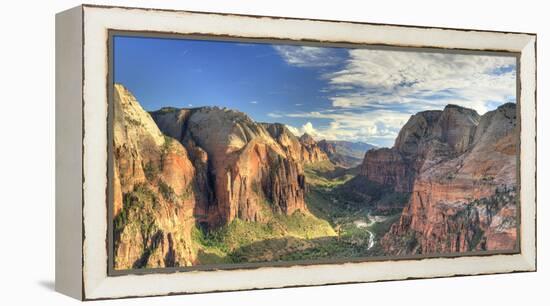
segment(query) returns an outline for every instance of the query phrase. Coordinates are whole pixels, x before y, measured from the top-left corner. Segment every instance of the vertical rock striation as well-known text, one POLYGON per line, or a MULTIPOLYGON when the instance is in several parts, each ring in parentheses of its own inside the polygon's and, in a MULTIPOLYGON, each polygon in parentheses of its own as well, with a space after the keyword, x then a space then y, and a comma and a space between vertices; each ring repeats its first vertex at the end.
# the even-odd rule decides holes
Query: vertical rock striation
POLYGON ((367 151, 361 170, 361 174, 366 176, 371 180, 378 183, 393 186, 398 192, 411 192, 417 174, 443 161, 463 153, 472 144, 475 131, 480 119, 479 115, 473 110, 449 104, 443 111, 424 111, 412 116, 400 131, 394 145, 391 149, 384 148, 367 151))
MULTIPOLYGON (((430 112, 428 116, 413 116, 400 133, 392 150, 398 152, 409 165, 414 183, 411 187, 411 197, 398 222, 392 226, 381 242, 386 252, 392 254, 404 254, 419 253, 424 254, 458 252, 481 250, 512 250, 516 245, 517 236, 516 229, 516 184, 516 104, 508 103, 480 117, 474 111, 455 106, 447 106, 443 112, 430 112)), ((382 177, 386 173, 390 176, 394 173, 388 169, 379 169, 366 164, 366 174, 376 179, 382 177)))
POLYGON ((205 221, 211 226, 226 224, 237 218, 247 221, 265 222, 271 212, 290 214, 298 210, 306 211, 304 199, 305 193, 305 179, 300 161, 302 147, 295 137, 283 126, 256 123, 244 113, 215 107, 204 107, 196 109, 164 109, 151 114, 160 128, 165 134, 178 138, 192 153, 192 159, 198 172, 198 184, 201 194, 209 194, 205 198, 208 205, 204 205, 205 221))
POLYGON ((191 229, 194 223, 195 196, 195 171, 186 149, 177 141, 162 134, 148 113, 143 110, 131 93, 122 86, 117 84, 114 89, 114 175, 113 179, 114 215, 114 255, 116 269, 125 269, 147 267, 181 266, 190 265, 195 261, 195 255, 192 250, 191 229))
POLYGON ((328 156, 319 146, 317 142, 311 135, 305 133, 298 139, 301 144, 301 160, 305 163, 312 163, 329 160, 328 156))

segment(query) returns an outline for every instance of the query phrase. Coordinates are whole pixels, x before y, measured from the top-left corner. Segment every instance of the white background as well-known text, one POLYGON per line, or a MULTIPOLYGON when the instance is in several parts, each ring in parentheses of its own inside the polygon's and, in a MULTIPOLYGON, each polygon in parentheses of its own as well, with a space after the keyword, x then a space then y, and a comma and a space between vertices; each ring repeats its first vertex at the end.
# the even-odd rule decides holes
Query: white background
MULTIPOLYGON (((549 223, 547 203, 549 198, 548 134, 541 133, 542 128, 549 129, 548 107, 545 103, 550 45, 545 36, 550 35, 549 9, 544 6, 545 1, 472 1, 468 0, 440 1, 403 0, 353 1, 340 0, 334 1, 222 1, 91 1, 87 3, 235 13, 342 20, 509 31, 536 32, 538 38, 538 272, 483 276, 285 289, 104 301, 92 303, 114 305, 311 305, 367 305, 371 304, 430 305, 548 305, 550 301, 550 280, 548 240, 549 223)), ((75 305, 77 301, 54 292, 54 120, 54 17, 55 13, 80 4, 79 1, 12 1, 3 1, 0 11, 0 119, 0 305, 75 305)))

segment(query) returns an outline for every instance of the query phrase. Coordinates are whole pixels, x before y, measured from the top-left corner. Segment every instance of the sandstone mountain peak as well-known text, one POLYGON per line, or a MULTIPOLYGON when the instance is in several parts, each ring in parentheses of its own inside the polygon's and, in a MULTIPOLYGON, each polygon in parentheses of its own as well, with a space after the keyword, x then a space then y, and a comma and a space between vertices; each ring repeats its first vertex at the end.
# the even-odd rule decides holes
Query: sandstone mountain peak
POLYGON ((115 258, 115 268, 158 267, 170 265, 191 265, 196 259, 191 249, 191 231, 194 221, 196 190, 193 179, 195 172, 187 151, 179 142, 162 134, 150 115, 142 108, 131 93, 121 85, 116 84, 114 94, 114 145, 113 190, 115 258), (176 245, 170 241, 182 241, 176 245))
POLYGON ((309 133, 305 133, 301 136, 300 137, 300 141, 305 144, 312 144, 316 143, 316 142, 312 135, 308 134, 309 133))
POLYGON ((307 163, 312 163, 322 161, 329 160, 327 154, 321 148, 316 141, 309 133, 305 133, 298 139, 302 146, 302 160, 307 161, 307 163))
POLYGON ((302 149, 296 138, 283 126, 257 123, 244 113, 226 108, 212 107, 203 107, 192 109, 182 109, 177 112, 154 112, 153 117, 162 131, 166 134, 178 139, 188 148, 193 147, 193 152, 202 152, 193 160, 197 168, 204 169, 201 189, 209 191, 217 205, 211 207, 207 222, 213 226, 230 222, 235 218, 261 222, 266 220, 266 203, 271 203, 269 210, 291 214, 297 210, 305 211, 304 197, 305 191, 305 183, 299 157, 302 149))
MULTIPOLYGON (((206 229, 227 226, 235 220, 262 223, 274 222, 274 215, 292 216, 296 213, 303 218, 316 220, 308 211, 305 204, 306 182, 302 166, 304 149, 297 138, 284 125, 256 123, 244 113, 224 108, 206 107, 189 109, 163 108, 149 114, 139 104, 131 93, 121 85, 116 85, 114 101, 115 113, 114 165, 115 263, 116 268, 176 266, 190 265, 200 261, 192 231, 197 226, 206 229)), ((316 231, 317 235, 335 235, 327 222, 316 221, 320 227, 316 231)))
POLYGON ((444 108, 444 110, 449 109, 454 109, 459 111, 468 112, 473 112, 477 113, 478 112, 473 109, 461 106, 454 104, 447 104, 444 108))
POLYGON ((395 188, 412 192, 412 197, 404 210, 399 222, 394 225, 381 242, 387 252, 400 254, 415 253, 459 252, 489 249, 512 249, 516 240, 515 221, 509 217, 515 215, 516 207, 514 201, 516 179, 515 174, 516 158, 514 131, 516 125, 515 104, 509 103, 481 116, 474 110, 451 105, 439 113, 423 113, 413 116, 401 131, 394 147, 386 150, 367 153, 363 170, 366 175, 383 183, 394 184, 395 188), (385 167, 378 166, 390 157, 396 161, 385 167), (484 203, 499 203, 488 210, 484 203), (405 235, 409 244, 410 248, 403 244, 405 235), (403 184, 403 177, 407 178, 403 184))
POLYGON ((424 111, 412 116, 399 133, 394 146, 398 151, 406 155, 415 155, 419 149, 419 145, 423 142, 433 139, 448 145, 458 152, 464 152, 472 142, 475 128, 479 123, 480 117, 475 110, 470 109, 454 105, 447 105, 443 111, 424 111))
MULTIPOLYGON (((144 110, 127 88, 120 84, 115 84, 114 89, 114 99, 118 102, 114 104, 115 111, 114 112, 114 120, 119 122, 125 126, 134 125, 137 129, 115 129, 115 139, 118 137, 124 137, 122 133, 134 132, 137 133, 145 133, 150 134, 145 138, 149 138, 158 145, 160 145, 164 142, 164 138, 149 114, 144 110)), ((140 135, 133 135, 137 139, 141 138, 140 135)))

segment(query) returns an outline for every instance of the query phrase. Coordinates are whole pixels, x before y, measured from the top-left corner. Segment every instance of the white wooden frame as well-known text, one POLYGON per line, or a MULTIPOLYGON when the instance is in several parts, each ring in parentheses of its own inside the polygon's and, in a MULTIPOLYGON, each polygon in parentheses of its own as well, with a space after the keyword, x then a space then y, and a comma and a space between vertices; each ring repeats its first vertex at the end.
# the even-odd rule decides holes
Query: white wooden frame
POLYGON ((204 292, 359 282, 499 273, 536 270, 536 34, 510 33, 314 20, 127 8, 83 5, 56 15, 56 278, 56 290, 76 298, 85 300, 204 292), (164 274, 109 276, 107 272, 107 200, 106 196, 107 176, 107 115, 108 33, 109 29, 187 34, 235 36, 245 38, 259 38, 439 48, 452 49, 520 52, 520 75, 521 91, 519 96, 521 132, 520 181, 521 221, 519 254, 351 263, 212 271, 193 271, 164 274))

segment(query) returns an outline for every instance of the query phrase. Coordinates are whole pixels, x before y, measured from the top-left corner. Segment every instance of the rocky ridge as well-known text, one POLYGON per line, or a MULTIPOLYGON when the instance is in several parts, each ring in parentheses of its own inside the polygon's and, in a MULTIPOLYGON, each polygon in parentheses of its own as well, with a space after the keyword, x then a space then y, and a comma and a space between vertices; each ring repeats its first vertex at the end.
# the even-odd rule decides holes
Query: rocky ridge
POLYGON ((201 189, 209 191, 213 196, 213 204, 208 208, 206 221, 211 226, 228 223, 237 218, 247 221, 262 222, 266 220, 265 210, 290 214, 298 210, 305 211, 305 180, 302 167, 296 158, 299 154, 295 139, 287 137, 287 133, 281 133, 279 139, 274 139, 264 125, 255 122, 244 113, 215 107, 205 107, 196 109, 164 109, 151 114, 163 133, 175 137, 185 145, 201 152, 199 160, 193 159, 195 164, 199 163, 204 171, 203 175, 206 179, 202 183, 201 189))
POLYGON ((381 244, 388 254, 415 254, 448 253, 481 250, 513 250, 516 244, 516 176, 515 172, 516 166, 516 109, 515 104, 508 103, 480 117, 475 111, 452 105, 439 112, 423 112, 411 117, 400 133, 393 148, 366 153, 363 174, 378 182, 393 185, 396 189, 409 190, 412 194, 399 220, 382 239, 381 244), (386 161, 397 160, 393 167, 386 161))
POLYGON ((322 152, 312 143, 306 147, 282 125, 257 123, 245 114, 237 111, 214 107, 187 109, 165 108, 150 114, 143 110, 132 94, 121 85, 116 83, 114 101, 115 107, 114 168, 114 205, 115 269, 191 265, 197 262, 197 246, 192 237, 193 228, 197 227, 207 230, 227 225, 236 219, 246 222, 268 223, 275 214, 292 215, 296 212, 309 215, 305 203, 306 183, 302 165, 323 158, 322 152))
POLYGON ((299 139, 301 145, 302 157, 301 159, 307 163, 312 163, 324 161, 329 160, 329 159, 325 151, 323 151, 316 141, 310 134, 304 133, 299 139))
POLYGON ((327 155, 330 161, 336 165, 342 167, 347 168, 351 168, 359 166, 362 164, 365 153, 370 150, 376 148, 374 145, 369 144, 360 142, 339 141, 319 140, 318 145, 327 155))
POLYGON ((123 87, 117 84, 114 89, 114 164, 113 187, 115 251, 115 269, 124 269, 145 267, 184 266, 193 264, 196 258, 192 250, 191 234, 196 206, 195 183, 193 179, 195 172, 187 151, 179 142, 162 134, 148 113, 144 111, 134 97, 123 87))

